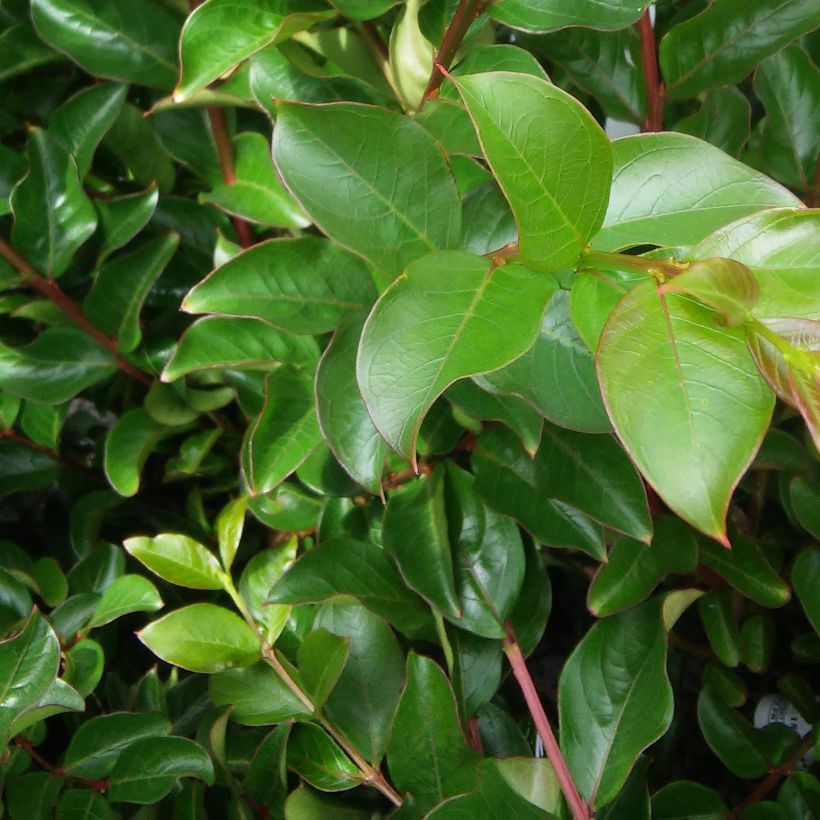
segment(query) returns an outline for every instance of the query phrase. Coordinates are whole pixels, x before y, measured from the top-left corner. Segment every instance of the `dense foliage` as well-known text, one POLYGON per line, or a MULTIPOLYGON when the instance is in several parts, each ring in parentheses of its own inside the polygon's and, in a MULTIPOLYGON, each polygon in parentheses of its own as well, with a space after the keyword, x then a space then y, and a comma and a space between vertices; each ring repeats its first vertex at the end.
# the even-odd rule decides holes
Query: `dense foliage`
POLYGON ((820 74, 817 0, 634 0, 190 0, 0 0, 0 779, 3 813, 16 818, 328 818, 719 818, 794 820, 820 816, 820 783, 812 772, 819 708, 810 682, 820 660, 820 234, 820 74))

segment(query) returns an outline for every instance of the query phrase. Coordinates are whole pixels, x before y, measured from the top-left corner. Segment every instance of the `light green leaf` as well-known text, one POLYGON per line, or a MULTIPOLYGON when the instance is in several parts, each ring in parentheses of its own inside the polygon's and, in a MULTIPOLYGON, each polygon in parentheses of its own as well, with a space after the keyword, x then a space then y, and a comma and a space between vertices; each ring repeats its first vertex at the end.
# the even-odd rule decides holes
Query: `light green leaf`
MULTIPOLYGON (((82 696, 69 683, 57 677, 37 702, 16 717, 9 730, 9 736, 13 737, 31 728, 41 721, 51 716, 71 711, 82 712, 86 706, 82 696)), ((99 653, 99 663, 96 678, 94 685, 99 681, 99 677, 102 671, 102 651, 98 644, 91 641, 81 641, 66 654, 66 668, 68 668, 74 650, 84 644, 90 644, 96 647, 99 653)))
POLYGON ((280 362, 298 366, 315 364, 319 354, 318 346, 314 339, 307 336, 294 336, 280 332, 267 323, 259 319, 210 316, 198 320, 188 328, 180 340, 173 356, 166 366, 161 377, 163 381, 170 382, 192 372, 230 368, 273 370, 280 362))
POLYGON ((314 705, 318 710, 323 707, 342 673, 349 654, 349 640, 334 634, 324 629, 316 629, 311 631, 301 644, 297 655, 299 672, 314 705))
POLYGON ((243 443, 241 461, 244 479, 252 495, 263 494, 273 489, 298 468, 322 441, 316 414, 312 383, 308 374, 290 367, 282 367, 267 377, 265 383, 264 403, 261 412, 248 428, 243 443))
POLYGON ((234 667, 246 667, 257 661, 260 655, 259 637, 238 614, 213 604, 199 603, 176 610, 155 621, 136 634, 140 640, 160 659, 190 671, 210 674, 234 667))
POLYGON ((368 309, 376 299, 377 293, 368 269, 359 259, 327 240, 311 236, 296 239, 284 238, 263 242, 229 260, 192 289, 183 301, 183 309, 190 313, 215 313, 231 316, 259 318, 278 328, 295 333, 314 334, 332 331, 346 313, 368 309))
POLYGON ((266 46, 284 41, 295 33, 331 16, 320 2, 297 2, 291 0, 220 0, 205 0, 186 20, 180 39, 181 74, 180 81, 174 93, 175 102, 184 102, 242 61, 266 46))
POLYGON ((104 592, 95 613, 88 626, 93 628, 105 625, 124 615, 136 612, 153 612, 162 608, 163 602, 155 586, 147 579, 138 575, 123 575, 115 580, 104 592))
MULTIPOLYGON (((615 250, 638 245, 686 245, 696 243, 718 228, 742 217, 768 208, 781 206, 800 207, 799 201, 782 186, 699 139, 685 134, 660 133, 624 137, 613 142, 614 166, 611 195, 603 226, 593 239, 593 247, 608 250, 615 250)), ((713 253, 708 255, 735 258, 732 254, 713 253)))
POLYGON ((95 231, 97 220, 93 206, 80 185, 76 163, 69 153, 52 135, 40 128, 32 128, 29 133, 29 172, 12 191, 10 205, 15 219, 11 241, 27 260, 42 273, 52 277, 59 277, 68 267, 74 254, 95 231))
POLYGON ((500 72, 464 76, 454 81, 474 122, 484 153, 499 184, 510 203, 518 225, 520 254, 523 261, 541 270, 554 270, 573 265, 589 239, 601 226, 609 193, 612 165, 612 153, 606 136, 586 109, 571 96, 542 79, 530 75, 500 72), (552 161, 557 155, 563 159, 559 164, 552 161))
POLYGON ((185 535, 168 533, 162 533, 152 538, 141 536, 126 539, 123 544, 127 552, 160 577, 171 583, 193 589, 222 589, 224 576, 216 558, 207 548, 185 535))
POLYGON ((299 207, 283 187, 277 176, 271 158, 270 147, 263 135, 253 132, 247 132, 235 136, 233 142, 235 157, 235 181, 217 186, 211 192, 200 196, 200 201, 212 204, 228 213, 265 226, 288 228, 304 228, 310 224, 299 207))
POLYGON ((653 281, 635 286, 615 308, 601 337, 597 357, 603 397, 617 434, 639 469, 673 511, 711 537, 728 544, 724 526, 731 493, 752 460, 768 425, 775 399, 753 364, 740 331, 718 327, 710 310, 683 296, 659 293, 653 281))
POLYGON ((38 35, 57 50, 65 53, 93 76, 133 82, 161 89, 169 89, 173 84, 177 74, 176 47, 179 27, 174 16, 160 6, 147 0, 33 0, 31 6, 32 18, 38 35))
POLYGON ((659 57, 667 98, 673 100, 694 97, 704 91, 740 81, 764 58, 774 53, 800 35, 820 25, 820 12, 811 0, 764 0, 751 4, 738 0, 722 0, 709 6, 699 14, 672 27, 661 40, 659 57))
POLYGON ((612 30, 625 28, 638 19, 648 4, 648 0, 613 0, 606 2, 577 3, 572 0, 499 0, 491 6, 491 15, 500 22, 511 27, 534 33, 541 33, 573 26, 585 27, 601 30, 612 30))
POLYGON ((100 269, 91 291, 84 302, 84 308, 87 315, 96 326, 117 340, 118 349, 126 353, 133 351, 141 342, 140 311, 150 290, 176 251, 179 244, 179 235, 172 232, 146 242, 133 252, 112 259, 100 269))
POLYGON ((590 630, 566 662, 559 683, 561 745, 579 792, 597 807, 606 805, 618 794, 640 752, 666 732, 673 717, 673 694, 666 672, 666 634, 661 620, 660 600, 652 599, 639 606, 597 622, 590 630), (619 670, 616 677, 607 673, 614 666, 619 670))
POLYGON ((423 417, 441 393, 456 380, 500 368, 525 352, 535 340, 547 300, 556 288, 554 279, 514 263, 494 268, 489 261, 463 252, 438 253, 416 261, 382 296, 365 323, 357 361, 357 380, 374 423, 388 443, 402 455, 415 458, 416 441, 423 417))
POLYGON ((333 240, 371 261, 388 282, 393 279, 413 260, 438 249, 454 248, 460 239, 461 209, 455 184, 440 147, 421 125, 385 109, 349 103, 310 105, 282 102, 279 107, 273 141, 273 157, 283 181, 317 226, 333 240), (405 158, 414 157, 414 162, 408 166, 405 158))
POLYGON ((248 497, 240 496, 227 504, 220 512, 217 518, 215 526, 222 565, 225 570, 229 571, 241 541, 248 501, 248 497))
POLYGON ((389 43, 389 66, 392 82, 400 99, 407 108, 414 109, 419 106, 433 69, 433 57, 435 48, 420 30, 418 18, 422 0, 407 0, 391 32, 389 43))

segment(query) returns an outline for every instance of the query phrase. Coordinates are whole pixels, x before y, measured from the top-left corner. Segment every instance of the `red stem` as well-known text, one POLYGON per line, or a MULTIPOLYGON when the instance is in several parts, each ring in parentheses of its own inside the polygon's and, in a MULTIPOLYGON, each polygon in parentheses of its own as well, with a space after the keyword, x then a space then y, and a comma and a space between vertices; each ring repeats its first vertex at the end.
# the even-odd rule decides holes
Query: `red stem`
POLYGON ((638 28, 641 46, 641 56, 647 100, 647 116, 642 126, 642 131, 647 132, 663 131, 664 89, 659 77, 655 34, 650 17, 650 11, 648 7, 638 22, 638 28))
POLYGON ((451 22, 443 38, 438 52, 435 58, 432 72, 419 106, 420 111, 424 105, 435 94, 443 82, 444 74, 441 69, 448 71, 471 24, 485 6, 485 0, 460 0, 451 22))
POLYGON ((510 624, 506 624, 508 636, 504 641, 503 646, 514 675, 524 696, 527 705, 565 798, 572 812, 574 820, 590 820, 590 813, 579 793, 545 713, 514 632, 510 624))
POLYGON ((93 780, 68 774, 58 767, 53 765, 39 754, 34 748, 22 735, 18 735, 15 739, 15 744, 29 755, 31 759, 54 777, 64 778, 81 785, 94 789, 95 791, 102 792, 108 788, 108 784, 106 780, 93 780))
POLYGON ((149 376, 126 360, 118 350, 116 340, 109 337, 90 322, 77 304, 63 292, 55 280, 41 275, 1 237, 0 239, 0 256, 4 257, 24 278, 26 284, 36 290, 51 301, 83 331, 111 353, 122 371, 145 386, 150 387, 153 383, 149 376))

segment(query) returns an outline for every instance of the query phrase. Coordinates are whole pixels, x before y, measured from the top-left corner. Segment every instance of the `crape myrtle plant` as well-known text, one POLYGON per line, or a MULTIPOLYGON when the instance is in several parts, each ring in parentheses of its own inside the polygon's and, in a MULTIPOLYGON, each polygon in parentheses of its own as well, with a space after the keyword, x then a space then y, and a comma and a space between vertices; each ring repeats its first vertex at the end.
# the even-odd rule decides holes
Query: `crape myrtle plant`
POLYGON ((812 0, 693 0, 680 2, 541 0, 0 0, 0 812, 12 818, 498 818, 717 818, 794 820, 820 816, 815 693, 809 681, 820 660, 820 187, 818 164, 820 7, 812 0))

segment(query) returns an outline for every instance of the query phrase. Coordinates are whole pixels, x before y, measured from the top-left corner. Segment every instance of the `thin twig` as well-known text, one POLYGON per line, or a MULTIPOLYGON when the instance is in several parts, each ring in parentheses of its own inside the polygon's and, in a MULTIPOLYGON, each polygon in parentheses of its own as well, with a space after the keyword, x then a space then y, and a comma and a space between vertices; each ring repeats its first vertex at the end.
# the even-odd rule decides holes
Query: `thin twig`
POLYGON ((647 116, 642 126, 642 132, 654 132, 663 130, 664 89, 659 77, 655 34, 650 17, 650 9, 647 9, 638 21, 638 29, 641 46, 641 56, 647 100, 647 116))
POLYGON ((485 0, 460 0, 451 22, 443 38, 439 49, 434 61, 433 69, 419 106, 420 111, 426 102, 434 96, 444 79, 444 71, 448 71, 467 33, 471 24, 484 8, 485 0))
POLYGON ((575 820, 590 820, 590 812, 579 793, 545 713, 512 626, 506 624, 507 637, 504 641, 503 648, 527 705, 565 798, 575 820))
POLYGON ((32 760, 54 777, 67 779, 77 784, 86 786, 98 792, 104 792, 108 787, 108 782, 105 780, 93 780, 73 775, 52 764, 40 755, 37 751, 22 735, 18 735, 14 741, 17 746, 25 751, 32 760))
POLYGON ((51 301, 82 330, 107 350, 115 359, 119 369, 148 388, 152 385, 152 380, 148 375, 125 359, 118 350, 116 340, 109 337, 90 322, 81 309, 71 298, 64 293, 55 280, 41 275, 18 253, 4 239, 0 238, 0 256, 4 257, 23 277, 23 283, 36 290, 51 301))

